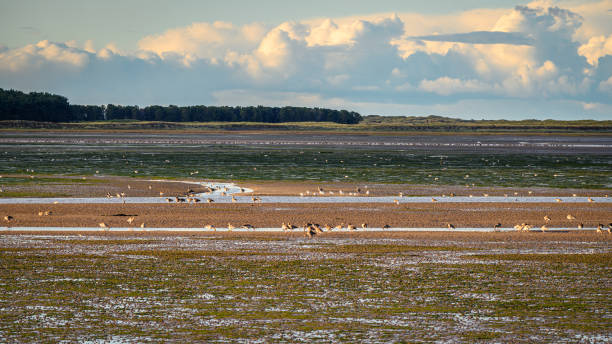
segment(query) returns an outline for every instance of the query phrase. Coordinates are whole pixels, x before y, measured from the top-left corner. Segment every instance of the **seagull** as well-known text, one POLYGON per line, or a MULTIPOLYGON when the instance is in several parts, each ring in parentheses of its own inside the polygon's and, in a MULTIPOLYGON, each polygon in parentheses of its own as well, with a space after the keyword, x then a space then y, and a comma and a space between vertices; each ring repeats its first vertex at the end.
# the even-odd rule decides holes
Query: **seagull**
POLYGON ((550 217, 547 215, 546 216, 545 214, 544 219, 547 223, 551 221, 550 217))
POLYGON ((367 229, 368 228, 368 224, 366 223, 362 223, 361 225, 362 229, 367 229))
POLYGON ((14 219, 13 216, 7 215, 5 217, 4 215, 4 220, 7 222, 9 222, 13 220, 14 219))
POLYGON ((99 222, 99 227, 106 231, 110 229, 110 228, 106 223, 102 222, 100 224, 99 222))
POLYGON ((494 230, 498 230, 500 229, 502 225, 501 223, 498 223, 494 225, 494 230))
POLYGON ((351 230, 356 230, 356 226, 355 226, 351 224, 349 224, 348 226, 347 224, 347 229, 353 231, 351 230))
POLYGON ((599 233, 603 233, 602 229, 603 227, 603 225, 602 224, 598 224, 597 229, 596 227, 596 232, 599 233))
POLYGON ((254 230, 255 228, 255 227, 249 224, 245 224, 241 226, 241 228, 246 229, 250 229, 254 230))
POLYGON ((452 230, 456 228, 455 227, 453 224, 449 223, 447 225, 448 229, 452 230))
POLYGON ((584 226, 583 223, 579 223, 581 224, 578 224, 577 228, 579 229, 583 229, 584 226))

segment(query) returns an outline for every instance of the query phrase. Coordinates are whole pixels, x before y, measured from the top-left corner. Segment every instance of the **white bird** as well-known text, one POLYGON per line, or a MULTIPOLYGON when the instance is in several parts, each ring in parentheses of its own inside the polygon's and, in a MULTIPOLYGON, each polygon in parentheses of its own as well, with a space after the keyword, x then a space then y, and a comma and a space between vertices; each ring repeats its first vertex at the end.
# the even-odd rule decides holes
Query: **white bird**
POLYGON ((565 217, 569 220, 575 220, 576 218, 576 217, 570 214, 569 214, 565 217))

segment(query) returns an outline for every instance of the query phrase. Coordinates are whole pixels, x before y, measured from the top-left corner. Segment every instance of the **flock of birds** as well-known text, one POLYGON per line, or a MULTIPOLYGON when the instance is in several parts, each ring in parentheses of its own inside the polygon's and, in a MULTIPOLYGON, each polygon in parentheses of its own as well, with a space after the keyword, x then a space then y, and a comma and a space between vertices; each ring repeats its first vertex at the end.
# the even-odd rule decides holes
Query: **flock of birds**
MULTIPOLYGON (((330 232, 334 230, 341 230, 345 228, 350 231, 357 230, 357 225, 340 223, 342 224, 333 226, 326 224, 322 226, 316 223, 307 223, 301 226, 305 236, 311 237, 326 232, 330 232)), ((203 201, 196 194, 194 190, 188 189, 185 196, 165 197, 166 203, 191 203, 195 204, 203 201)), ((217 191, 223 196, 228 196, 229 189, 225 186, 221 187, 209 186, 203 194, 211 194, 217 191)), ((367 195, 371 194, 369 190, 363 191, 359 186, 352 191, 335 190, 340 195, 346 194, 352 196, 363 194, 367 195)), ((323 195, 327 194, 332 195, 336 193, 332 190, 326 191, 322 187, 318 187, 316 192, 311 192, 308 190, 299 194, 300 196, 309 195, 323 195)), ((599 223, 596 228, 596 233, 602 233, 605 231, 612 234, 612 222, 607 225, 599 223)), ((514 226, 515 230, 523 232, 532 230, 534 226, 527 223, 521 223, 514 226)), ((292 224, 282 222, 281 229, 286 232, 295 230, 301 228, 292 224)), ((540 228, 543 233, 548 230, 547 224, 551 222, 550 216, 546 215, 543 218, 545 222, 540 228)), ((109 192, 105 195, 109 198, 126 198, 127 194, 123 192, 113 195, 109 192)), ((135 216, 128 216, 127 222, 131 229, 134 229, 135 216)), ((101 229, 106 231, 110 230, 110 226, 105 222, 100 222, 98 225, 101 229)), ((250 224, 243 224, 239 228, 250 230, 255 230, 254 226, 250 224)), ((51 211, 38 211, 38 216, 48 216, 53 215, 51 211)), ((261 198, 256 196, 250 196, 253 204, 261 202, 261 198)), ((7 223, 14 221, 14 217, 10 215, 6 215, 3 219, 7 223)), ((217 230, 216 226, 209 224, 203 227, 208 230, 217 230)), ((577 218, 569 213, 565 218, 570 221, 575 221, 577 218)), ((493 226, 493 230, 497 231, 501 229, 502 223, 498 223, 493 226)), ((447 222, 446 227, 451 230, 457 229, 455 225, 447 222)), ((230 232, 237 227, 228 222, 227 228, 230 232)), ((386 224, 381 227, 385 231, 391 228, 390 224, 386 224)), ((368 224, 363 222, 359 228, 368 229, 368 224)), ((455 197, 454 192, 447 195, 443 193, 442 197, 455 197)), ((213 203, 215 199, 209 198, 205 198, 206 203, 213 203)), ((230 195, 232 203, 236 203, 237 199, 232 195, 230 195)), ((583 229, 585 224, 579 223, 577 229, 583 229)), ((399 192, 398 196, 401 198, 405 196, 403 192, 399 192)), ((139 227, 143 229, 147 226, 142 222, 139 227)), ((164 192, 160 191, 158 197, 164 197, 164 192)), ((593 198, 587 197, 588 202, 594 202, 593 198)), ((432 197, 431 202, 438 202, 436 198, 432 197)), ((394 203, 399 204, 399 200, 395 198, 394 203)), ((240 188, 240 192, 245 192, 245 188, 240 188)), ((488 197, 488 193, 483 193, 483 197, 488 197)), ((557 198, 556 202, 562 202, 561 198, 557 198)), ((533 191, 528 191, 529 196, 533 194, 533 191)), ((148 189, 152 190, 152 186, 148 184, 148 189)), ((128 190, 131 190, 131 186, 127 185, 128 190)), ((573 194, 572 197, 577 197, 577 194, 573 194)), ((513 192, 516 197, 518 192, 513 192)), ((471 193, 468 197, 474 197, 471 193)), ((504 194, 505 198, 510 195, 504 194)))

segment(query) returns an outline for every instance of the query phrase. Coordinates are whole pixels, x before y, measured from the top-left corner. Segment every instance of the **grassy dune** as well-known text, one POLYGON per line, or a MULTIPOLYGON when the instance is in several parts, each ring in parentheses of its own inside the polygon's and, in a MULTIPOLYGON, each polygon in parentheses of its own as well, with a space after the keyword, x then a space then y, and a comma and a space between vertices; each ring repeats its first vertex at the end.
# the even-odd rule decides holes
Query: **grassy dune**
POLYGON ((0 121, 0 129, 46 129, 69 130, 192 130, 200 131, 205 130, 261 130, 284 131, 325 131, 348 132, 388 132, 401 133, 428 132, 441 133, 445 132, 486 133, 522 133, 526 132, 535 133, 612 133, 612 121, 579 120, 571 121, 549 120, 521 120, 517 121, 503 120, 466 120, 436 116, 419 117, 415 116, 366 116, 363 121, 358 124, 342 124, 327 122, 296 122, 274 123, 234 122, 160 122, 119 120, 92 122, 58 123, 23 121, 0 121))

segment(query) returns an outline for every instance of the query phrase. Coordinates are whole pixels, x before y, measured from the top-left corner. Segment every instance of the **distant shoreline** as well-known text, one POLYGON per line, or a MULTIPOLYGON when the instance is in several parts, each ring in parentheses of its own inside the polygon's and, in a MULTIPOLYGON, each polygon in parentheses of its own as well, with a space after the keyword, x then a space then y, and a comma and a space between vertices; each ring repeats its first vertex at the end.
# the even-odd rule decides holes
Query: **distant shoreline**
POLYGON ((295 122, 273 123, 245 122, 167 122, 145 121, 112 121, 90 122, 62 122, 58 123, 14 120, 0 121, 0 131, 84 131, 93 132, 100 131, 161 132, 222 132, 226 131, 237 132, 241 131, 256 132, 280 132, 339 133, 389 135, 419 134, 426 135, 491 135, 504 134, 555 135, 612 135, 612 121, 475 121, 462 121, 444 118, 446 121, 427 124, 422 122, 412 123, 405 118, 407 121, 395 120, 377 122, 365 120, 358 124, 343 124, 323 122, 295 122))

